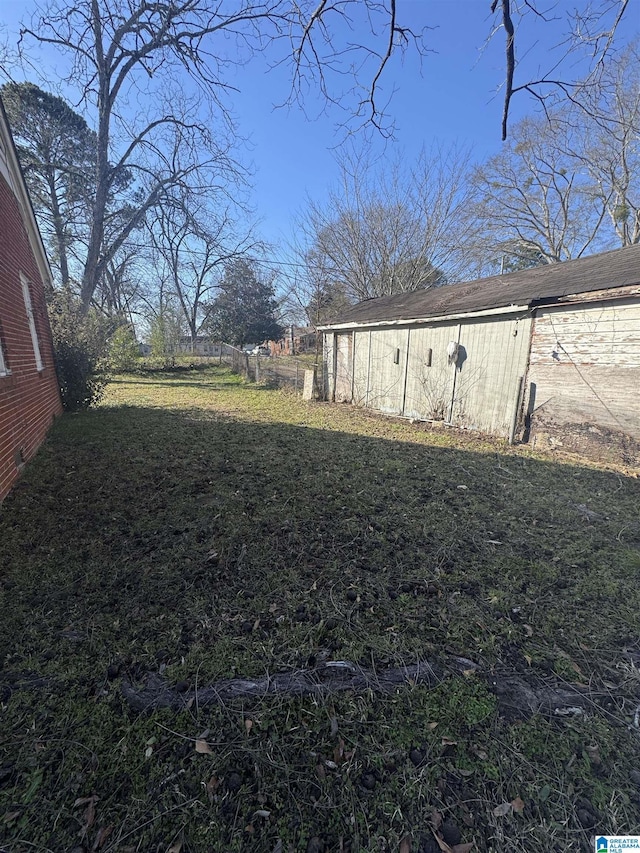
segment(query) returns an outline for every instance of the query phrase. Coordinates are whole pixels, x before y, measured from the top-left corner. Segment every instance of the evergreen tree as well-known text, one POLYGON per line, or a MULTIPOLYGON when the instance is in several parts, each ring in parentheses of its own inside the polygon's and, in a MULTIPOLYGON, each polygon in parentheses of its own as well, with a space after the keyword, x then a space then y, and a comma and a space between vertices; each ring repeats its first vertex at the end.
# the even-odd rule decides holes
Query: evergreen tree
POLYGON ((220 294, 209 306, 206 328, 211 337, 240 347, 247 343, 257 343, 267 340, 276 340, 280 338, 283 330, 277 318, 278 305, 275 295, 273 283, 264 280, 257 272, 254 265, 250 261, 243 259, 235 259, 226 265, 224 275, 220 285, 220 294))

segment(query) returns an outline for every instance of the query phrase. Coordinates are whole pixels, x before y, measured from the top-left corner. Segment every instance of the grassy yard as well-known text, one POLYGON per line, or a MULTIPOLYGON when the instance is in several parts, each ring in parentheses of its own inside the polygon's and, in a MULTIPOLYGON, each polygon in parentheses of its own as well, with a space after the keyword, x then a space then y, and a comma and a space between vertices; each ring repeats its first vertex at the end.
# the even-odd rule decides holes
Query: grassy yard
POLYGON ((631 473, 540 457, 502 444, 370 415, 348 407, 305 403, 291 394, 245 385, 221 367, 119 378, 98 411, 63 417, 0 511, 0 845, 2 853, 103 851, 158 853, 391 851, 395 853, 593 851, 593 834, 640 834, 640 730, 633 724, 640 695, 640 483, 631 473), (387 694, 374 688, 325 696, 267 695, 200 707, 196 692, 226 679, 314 669, 337 659, 379 672, 432 660, 440 676, 430 685, 408 683, 387 694), (578 686, 582 712, 520 714, 501 700, 496 686, 512 676, 534 688, 578 686), (152 675, 189 700, 183 710, 133 710, 123 695, 123 683, 141 690, 152 675), (457 656, 470 660, 462 672, 449 665, 457 656))

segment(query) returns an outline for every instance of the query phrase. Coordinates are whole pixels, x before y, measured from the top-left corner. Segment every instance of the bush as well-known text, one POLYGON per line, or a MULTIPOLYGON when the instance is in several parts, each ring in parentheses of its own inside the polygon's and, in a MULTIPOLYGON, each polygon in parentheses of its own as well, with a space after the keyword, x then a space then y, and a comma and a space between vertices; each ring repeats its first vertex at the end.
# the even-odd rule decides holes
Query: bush
POLYGON ((108 366, 110 371, 117 373, 132 371, 138 367, 140 359, 139 347, 136 341, 134 329, 127 324, 118 327, 113 334, 109 342, 108 366))
POLYGON ((64 408, 68 411, 84 410, 100 401, 108 378, 104 370, 104 360, 110 328, 109 323, 92 312, 85 316, 81 314, 79 301, 70 291, 55 291, 49 301, 49 315, 52 333, 57 374, 64 408))

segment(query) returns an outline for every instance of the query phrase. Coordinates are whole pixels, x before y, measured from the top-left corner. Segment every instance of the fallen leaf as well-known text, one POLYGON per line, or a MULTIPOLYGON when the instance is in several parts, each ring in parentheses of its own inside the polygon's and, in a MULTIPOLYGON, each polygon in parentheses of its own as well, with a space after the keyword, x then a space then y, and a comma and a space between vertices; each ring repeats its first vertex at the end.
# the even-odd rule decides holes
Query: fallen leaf
POLYGON ((321 779, 325 779, 326 777, 326 772, 324 767, 322 764, 318 764, 317 766, 316 764, 316 772, 319 778, 321 779))
POLYGON ((547 800, 551 793, 551 787, 548 785, 544 785, 542 789, 540 790, 538 795, 539 799, 543 802, 547 800))
POLYGON ((434 830, 438 830, 442 824, 443 821, 442 816, 439 811, 434 808, 431 814, 431 824, 434 830))
POLYGON ((84 813, 84 819, 85 823, 84 832, 88 832, 95 820, 96 813, 96 809, 95 805, 99 797, 94 796, 89 803, 84 813))
POLYGON ((19 811, 15 811, 13 812, 8 812, 4 815, 3 820, 6 824, 9 824, 16 820, 22 813, 19 811))
POLYGON ((269 810, 261 809, 254 811, 254 816, 257 816, 265 819, 269 817, 271 813, 269 810))
POLYGON ((442 853, 452 853, 452 848, 448 845, 446 841, 438 835, 434 833, 434 837, 442 853))
POLYGON ((252 824, 248 824, 245 828, 245 830, 243 830, 247 833, 252 834, 254 833, 254 828, 252 824))
POLYGON ((475 754, 480 760, 487 760, 488 758, 488 753, 484 750, 480 748, 472 748, 472 750, 475 754))
POLYGON ((471 842, 461 843, 453 846, 451 849, 452 853, 468 853, 474 846, 474 841, 471 842))
POLYGON ((201 754, 213 754, 212 750, 206 740, 196 739, 195 744, 195 751, 201 754))
POLYGON ((177 840, 167 849, 166 853, 181 853, 182 848, 183 844, 182 840, 177 840))
POLYGON ((410 853, 411 849, 411 838, 407 835, 401 840, 399 848, 399 853, 410 853))
POLYGON ((253 720, 252 720, 248 718, 246 719, 245 720, 245 727, 247 734, 249 734, 253 726, 253 720))
POLYGON ((519 813, 523 811, 525 806, 524 801, 520 797, 516 797, 511 803, 514 812, 519 813))
POLYGON ((533 659, 532 656, 526 653, 523 653, 523 656, 527 662, 527 663, 530 667, 532 664, 533 659))
POLYGON ((527 637, 530 637, 534 634, 533 629, 530 625, 525 623, 523 626, 527 637))
POLYGON ((278 606, 276 603, 272 603, 269 607, 269 612, 273 614, 274 613, 276 612, 278 606))
POLYGON ((433 730, 440 724, 437 722, 429 722, 426 727, 429 730, 433 730))
POLYGON ((114 827, 113 825, 110 825, 106 827, 101 827, 97 833, 92 848, 92 853, 101 849, 104 844, 113 831, 114 827))
POLYGON ((512 809, 512 804, 508 802, 504 802, 495 807, 493 811, 494 816, 499 817, 504 816, 509 813, 512 809))
POLYGON ((218 777, 214 775, 210 779, 206 785, 206 789, 210 802, 213 802, 213 797, 218 788, 220 783, 218 777))
POLYGON ((472 776, 474 771, 465 769, 461 769, 457 772, 463 777, 468 777, 472 776))
POLYGON ((443 746, 452 746, 457 745, 458 742, 446 736, 443 736, 441 741, 443 746))

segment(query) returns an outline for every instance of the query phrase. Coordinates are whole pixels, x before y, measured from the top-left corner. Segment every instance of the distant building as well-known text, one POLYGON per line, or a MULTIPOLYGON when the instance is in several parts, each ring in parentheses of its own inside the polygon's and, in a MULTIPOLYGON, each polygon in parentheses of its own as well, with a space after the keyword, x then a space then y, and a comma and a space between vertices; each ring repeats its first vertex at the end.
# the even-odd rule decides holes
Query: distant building
POLYGON ((221 343, 212 341, 209 337, 197 336, 195 341, 192 346, 192 339, 188 336, 180 337, 176 350, 176 354, 184 354, 215 357, 221 355, 221 343))
POLYGON ((314 327, 300 327, 292 325, 286 328, 283 337, 277 341, 269 341, 268 346, 272 356, 283 355, 299 355, 307 353, 314 353, 316 348, 316 332, 314 327))
POLYGON ((52 340, 45 301, 45 285, 50 287, 52 278, 41 236, 38 229, 3 106, 0 100, 0 502, 5 497, 18 477, 25 463, 34 456, 55 417, 62 412, 59 386, 55 370, 52 340))

